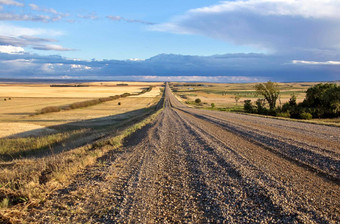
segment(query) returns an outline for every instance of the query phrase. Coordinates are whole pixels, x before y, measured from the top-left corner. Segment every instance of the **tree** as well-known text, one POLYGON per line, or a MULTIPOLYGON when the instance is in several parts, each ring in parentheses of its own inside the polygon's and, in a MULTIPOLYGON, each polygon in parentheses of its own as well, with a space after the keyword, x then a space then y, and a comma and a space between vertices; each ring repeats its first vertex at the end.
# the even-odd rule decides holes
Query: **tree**
POLYGON ((201 101, 198 97, 196 100, 195 98, 195 103, 198 104, 202 103, 201 102, 201 101))
POLYGON ((295 94, 294 92, 291 96, 290 100, 289 101, 289 105, 293 107, 297 105, 297 100, 296 102, 297 98, 295 94))
POLYGON ((255 89, 257 93, 263 95, 265 99, 268 103, 270 108, 270 110, 274 110, 276 105, 276 102, 280 93, 278 85, 279 84, 269 81, 268 82, 255 85, 255 89))
POLYGON ((235 95, 234 97, 236 104, 237 104, 240 98, 240 96, 239 95, 235 95))
POLYGON ((333 83, 320 83, 308 89, 306 93, 306 97, 302 105, 310 109, 314 117, 333 117, 340 116, 340 87, 333 83))

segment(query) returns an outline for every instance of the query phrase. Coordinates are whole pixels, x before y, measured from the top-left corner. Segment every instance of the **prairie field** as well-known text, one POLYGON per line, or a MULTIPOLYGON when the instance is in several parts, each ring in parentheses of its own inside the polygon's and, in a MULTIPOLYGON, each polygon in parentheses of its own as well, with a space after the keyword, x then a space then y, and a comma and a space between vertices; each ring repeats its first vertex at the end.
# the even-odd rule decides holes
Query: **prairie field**
MULTIPOLYGON (((4 215, 18 210, 14 208, 28 201, 35 203, 45 197, 58 185, 67 184, 70 176, 75 174, 81 169, 93 163, 107 150, 118 147, 124 136, 144 125, 142 120, 154 113, 157 104, 161 98, 160 86, 164 83, 123 82, 112 82, 104 83, 64 84, 54 84, 53 88, 49 83, 44 84, 30 83, 0 83, 0 208, 4 209, 0 216, 0 223, 4 215), (86 105, 77 109, 69 106, 80 102, 84 102, 97 100, 95 105, 86 105), (41 109, 53 107, 63 108, 55 112, 40 113, 41 109), (50 183, 49 187, 45 186, 46 181, 50 183)), ((15 216, 9 215, 11 217, 15 220, 15 216)))
POLYGON ((89 87, 50 87, 50 84, 0 84, 0 105, 1 109, 0 114, 0 137, 3 137, 21 133, 25 136, 36 133, 41 133, 45 127, 50 133, 51 129, 46 126, 58 125, 90 119, 109 116, 143 108, 154 103, 154 98, 159 96, 159 87, 155 87, 151 92, 147 92, 148 95, 137 95, 141 99, 136 99, 131 97, 105 102, 95 106, 66 111, 62 111, 55 113, 50 113, 42 115, 35 115, 41 108, 52 106, 63 106, 78 102, 117 95, 125 93, 135 94, 152 85, 160 85, 160 83, 145 83, 137 82, 130 86, 129 82, 127 86, 116 86, 122 82, 110 82, 108 83, 90 83, 82 84, 89 87), (32 130, 34 132, 25 133, 32 130), (118 106, 118 102, 122 103, 118 106))
MULTIPOLYGON (((179 98, 182 102, 189 101, 193 101, 199 97, 205 105, 210 106, 213 102, 216 107, 225 108, 239 108, 243 106, 244 100, 249 100, 256 101, 256 99, 260 97, 256 93, 254 87, 256 83, 235 84, 235 83, 228 84, 206 83, 192 83, 192 85, 189 83, 173 83, 175 90, 174 92, 179 98), (237 103, 235 99, 235 95, 239 97, 238 101, 237 103)), ((283 104, 289 101, 292 94, 294 94, 297 98, 297 102, 302 102, 305 96, 305 92, 308 88, 313 86, 318 83, 307 82, 309 83, 279 83, 280 92, 280 96, 278 104, 283 104)))

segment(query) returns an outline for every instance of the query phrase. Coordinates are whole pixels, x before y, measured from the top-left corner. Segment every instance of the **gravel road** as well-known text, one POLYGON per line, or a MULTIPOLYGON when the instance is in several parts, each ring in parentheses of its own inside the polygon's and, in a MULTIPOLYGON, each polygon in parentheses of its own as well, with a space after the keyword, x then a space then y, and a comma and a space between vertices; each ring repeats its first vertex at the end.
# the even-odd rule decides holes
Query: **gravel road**
POLYGON ((339 128, 222 112, 201 110, 186 107, 179 102, 167 86, 165 90, 165 108, 154 122, 129 137, 120 152, 113 151, 99 160, 95 166, 90 167, 77 176, 73 184, 55 193, 39 207, 30 210, 28 221, 73 223, 77 222, 104 223, 340 223, 340 133, 339 128))

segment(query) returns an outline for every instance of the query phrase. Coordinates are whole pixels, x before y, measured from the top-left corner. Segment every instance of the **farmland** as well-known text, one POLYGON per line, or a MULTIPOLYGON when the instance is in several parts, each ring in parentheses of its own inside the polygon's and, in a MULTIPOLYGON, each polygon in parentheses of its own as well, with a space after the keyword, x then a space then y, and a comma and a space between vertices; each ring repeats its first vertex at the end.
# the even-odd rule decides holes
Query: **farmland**
MULTIPOLYGON (((3 220, 14 222, 69 223, 225 223, 337 223, 340 216, 339 180, 340 140, 339 128, 329 126, 266 118, 222 111, 206 110, 189 107, 183 102, 182 94, 192 97, 199 97, 209 102, 211 94, 217 98, 221 86, 200 86, 201 90, 189 93, 186 88, 173 85, 177 97, 167 84, 164 91, 164 105, 160 95, 162 86, 156 86, 149 92, 136 96, 127 97, 80 109, 21 117, 18 122, 39 125, 56 131, 45 138, 41 134, 34 140, 27 138, 4 138, 3 148, 19 143, 24 145, 23 150, 14 152, 10 155, 3 149, 1 182, 7 184, 1 188, 3 220), (163 109, 157 111, 151 106, 156 104, 163 109)), ((252 91, 252 86, 225 85, 231 91, 235 91, 239 94, 252 91)), ((304 86, 287 87, 287 96, 293 91, 302 93, 304 86)), ((221 106, 226 107, 226 102, 221 100, 221 106)))
MULTIPOLYGON (((182 102, 193 101, 197 98, 199 98, 205 103, 206 107, 211 105, 213 102, 217 107, 229 109, 238 108, 242 107, 244 100, 255 100, 259 97, 254 88, 255 84, 254 83, 244 84, 227 84, 205 83, 195 83, 191 84, 187 83, 173 83, 175 95, 176 94, 182 102), (235 101, 235 96, 239 96, 238 102, 235 101)), ((292 94, 295 94, 297 98, 297 102, 301 102, 305 96, 305 91, 310 87, 317 83, 279 83, 280 92, 281 92, 280 96, 279 103, 283 104, 288 101, 292 94)))
POLYGON ((128 133, 131 128, 138 128, 136 124, 152 113, 161 96, 160 87, 163 83, 128 83, 124 86, 120 86, 115 83, 94 83, 83 85, 87 87, 52 87, 48 84, 5 83, 0 86, 0 103, 1 109, 0 120, 0 205, 5 211, 13 212, 17 211, 15 208, 28 200, 32 203, 39 201, 52 191, 56 187, 67 183, 68 178, 86 166, 95 162, 96 158, 105 152, 104 148, 96 149, 96 145, 105 144, 118 145, 123 135, 128 133), (148 95, 136 97, 121 97, 94 105, 75 109, 70 108, 62 111, 43 114, 38 113, 42 108, 54 106, 61 107, 84 101, 125 94, 138 94, 151 86, 153 87, 148 95), (49 182, 50 186, 40 185, 44 182, 49 182))

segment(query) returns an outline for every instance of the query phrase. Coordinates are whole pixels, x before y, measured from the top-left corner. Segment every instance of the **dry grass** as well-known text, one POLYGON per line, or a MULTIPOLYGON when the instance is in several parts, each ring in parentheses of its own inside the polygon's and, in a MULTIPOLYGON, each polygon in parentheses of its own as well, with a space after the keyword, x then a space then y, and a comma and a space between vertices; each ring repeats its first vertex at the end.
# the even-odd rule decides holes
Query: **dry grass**
POLYGON ((51 107, 55 106, 66 105, 81 101, 93 99, 94 98, 57 98, 39 97, 35 98, 25 97, 13 98, 12 96, 11 100, 4 101, 0 99, 0 108, 1 106, 0 115, 0 122, 2 121, 6 122, 11 121, 15 121, 19 120, 24 117, 35 114, 39 110, 45 107, 51 107))
MULTIPOLYGON (((154 107, 147 109, 141 110, 132 118, 128 118, 125 120, 121 120, 120 129, 116 129, 115 133, 111 128, 110 134, 105 137, 95 141, 89 142, 85 145, 80 147, 76 147, 71 150, 55 153, 46 154, 42 157, 26 158, 13 160, 8 162, 2 162, 0 165, 1 169, 0 182, 0 201, 2 209, 0 210, 3 217, 9 218, 14 222, 22 222, 21 216, 25 214, 26 209, 31 206, 36 205, 47 198, 53 191, 69 184, 73 176, 85 167, 95 163, 97 158, 102 156, 106 153, 117 149, 121 146, 123 139, 153 120, 156 115, 154 107), (141 122, 136 124, 137 120, 141 122)), ((43 146, 56 143, 59 138, 70 138, 67 134, 63 135, 57 134, 49 141, 43 136, 41 140, 43 146), (48 141, 42 141, 43 139, 48 141)), ((33 142, 25 138, 24 142, 31 146, 33 142)), ((17 143, 21 141, 15 138, 17 143)))
POLYGON ((0 113, 0 137, 8 137, 0 139, 0 209, 0 223, 5 221, 6 217, 10 217, 11 221, 21 223, 21 216, 29 206, 35 205, 46 198, 53 191, 67 185, 74 175, 82 169, 94 163, 96 159, 109 151, 117 149, 125 137, 152 120, 154 115, 150 116, 155 111, 155 106, 161 97, 157 92, 159 88, 155 87, 147 97, 142 96, 135 98, 123 93, 133 93, 140 92, 151 85, 143 83, 134 83, 134 86, 127 86, 121 87, 111 86, 107 83, 98 85, 94 84, 89 87, 49 87, 49 84, 1 84, 0 89, 0 105, 2 109, 0 113), (45 112, 58 111, 62 105, 73 105, 77 109, 65 110, 55 113, 44 113, 32 116, 38 109, 46 108, 45 112), (99 96, 103 99, 115 95, 123 95, 124 98, 105 100, 98 99, 99 96), (96 105, 90 106, 79 102, 92 102, 96 98, 96 105), (6 97, 6 101, 1 101, 1 97, 6 97), (146 116, 149 116, 146 120, 142 121, 146 116))
POLYGON ((130 97, 138 97, 136 98, 145 97, 151 97, 151 98, 159 96, 161 94, 160 87, 153 87, 151 91, 145 93, 140 95, 132 96, 130 97))
MULTIPOLYGON (((139 100, 133 99, 118 99, 111 102, 105 102, 108 97, 103 97, 98 99, 82 97, 77 90, 92 89, 95 91, 108 88, 118 90, 117 94, 121 95, 126 92, 130 92, 137 89, 140 92, 151 85, 148 83, 138 83, 139 86, 129 87, 104 87, 100 86, 80 87, 49 87, 49 84, 0 84, 0 95, 4 96, 4 87, 11 87, 12 93, 16 93, 18 97, 13 97, 9 100, 7 95, 6 101, 0 100, 0 137, 13 136, 35 136, 42 133, 51 132, 55 131, 54 127, 48 128, 48 126, 59 125, 72 122, 77 122, 77 126, 82 120, 95 119, 101 117, 108 117, 126 112, 143 108, 155 103, 156 99, 149 94, 146 99, 142 96, 148 92, 141 95, 139 100), (65 98, 69 93, 60 97, 47 97, 51 92, 43 93, 46 88, 56 89, 60 90, 65 89, 69 91, 76 91, 71 94, 74 98, 65 98), (59 111, 61 107, 70 109, 85 106, 89 106, 89 102, 101 103, 90 107, 78 109, 70 111, 63 111, 56 113, 48 113, 59 111), (38 93, 39 97, 23 97, 31 94, 27 94, 27 89, 29 89, 33 95, 38 93), (43 114, 38 116, 29 116, 38 112, 43 114), (118 102, 121 102, 121 106, 118 106, 118 102), (26 90, 24 92, 22 88, 26 90)), ((108 118, 103 118, 99 125, 109 122, 118 122, 108 118)), ((156 87, 152 90, 152 94, 157 95, 155 92, 160 89, 156 87)), ((106 93, 109 95, 115 93, 111 91, 106 93)), ((86 126, 88 122, 84 122, 81 126, 86 126)))
POLYGON ((148 87, 147 85, 141 86, 108 86, 100 86, 78 87, 52 87, 48 84, 0 84, 0 98, 11 97, 43 97, 72 98, 96 98, 112 96, 121 94, 126 92, 133 93, 137 93, 141 91, 143 87, 148 87))

